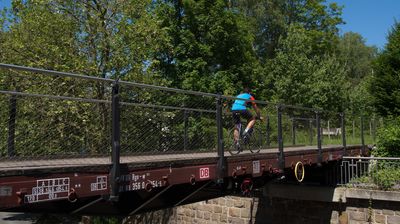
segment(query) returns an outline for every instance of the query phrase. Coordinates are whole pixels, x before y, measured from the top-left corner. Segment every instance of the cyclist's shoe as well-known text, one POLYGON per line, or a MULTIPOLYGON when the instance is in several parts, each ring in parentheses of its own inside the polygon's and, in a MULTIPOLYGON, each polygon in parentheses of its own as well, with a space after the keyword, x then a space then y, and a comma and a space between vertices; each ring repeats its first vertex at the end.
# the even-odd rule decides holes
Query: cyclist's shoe
POLYGON ((236 151, 240 152, 241 150, 241 148, 239 142, 237 142, 237 144, 236 142, 234 146, 236 151))
POLYGON ((245 133, 243 137, 243 140, 244 144, 248 144, 250 139, 250 134, 249 133, 245 133))
POLYGON ((243 136, 243 143, 245 144, 249 143, 249 138, 251 138, 247 135, 243 136))

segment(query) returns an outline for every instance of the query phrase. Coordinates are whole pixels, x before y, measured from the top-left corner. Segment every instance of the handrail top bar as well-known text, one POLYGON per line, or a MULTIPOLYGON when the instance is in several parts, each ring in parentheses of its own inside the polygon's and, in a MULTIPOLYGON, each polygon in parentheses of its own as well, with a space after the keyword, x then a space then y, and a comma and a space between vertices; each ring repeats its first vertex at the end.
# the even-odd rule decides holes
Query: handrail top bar
POLYGON ((36 68, 22 66, 9 64, 0 63, 0 68, 5 68, 18 70, 23 71, 39 73, 49 75, 56 75, 60 76, 78 78, 83 79, 100 81, 109 82, 113 82, 116 80, 105 78, 103 78, 85 75, 81 75, 73 73, 63 72, 56 71, 36 68))
POLYGON ((77 101, 93 103, 107 103, 111 104, 111 101, 107 100, 92 99, 86 98, 75 97, 63 96, 49 95, 45 94, 27 93, 15 91, 6 91, 0 90, 0 94, 6 94, 15 96, 19 96, 38 97, 52 99, 62 100, 77 101))
MULTIPOLYGON (((4 94, 16 96, 38 97, 61 100, 78 101, 92 103, 106 103, 110 104, 113 102, 109 100, 103 100, 86 98, 74 97, 65 96, 49 95, 45 94, 27 93, 15 91, 6 91, 0 90, 0 94, 4 94)), ((211 113, 215 113, 215 111, 213 110, 200 109, 194 108, 182 107, 166 106, 160 105, 146 104, 136 103, 132 103, 121 101, 120 103, 121 105, 136 106, 140 106, 142 107, 153 108, 170 109, 188 111, 198 112, 211 113)))
MULTIPOLYGON (((22 71, 33 72, 50 75, 56 75, 60 76, 78 78, 83 79, 100 81, 107 82, 115 82, 115 80, 113 79, 107 78, 103 78, 91 76, 79 74, 64 72, 60 72, 52 70, 41 69, 35 68, 16 65, 0 63, 0 68, 2 68, 13 69, 22 71)), ((211 96, 216 97, 219 95, 217 94, 207 93, 203 92, 187 90, 178 89, 174 88, 158 86, 146 84, 137 83, 125 81, 118 81, 118 83, 133 86, 140 87, 157 89, 161 90, 172 91, 176 92, 192 94, 196 95, 211 96)))
POLYGON ((317 120, 315 118, 311 118, 299 117, 291 117, 288 119, 295 120, 301 120, 310 121, 317 120))
MULTIPOLYGON (((131 86, 155 89, 180 93, 185 93, 194 95, 214 97, 219 97, 227 99, 239 99, 253 102, 263 104, 270 104, 287 108, 301 109, 306 110, 317 112, 323 112, 324 110, 314 108, 310 108, 299 106, 291 105, 287 105, 280 103, 274 103, 266 101, 252 100, 238 98, 236 97, 204 92, 180 89, 160 86, 124 81, 119 80, 118 83, 131 86)), ((65 72, 62 72, 51 70, 42 69, 29 67, 10 64, 0 63, 0 68, 12 69, 17 70, 31 72, 39 73, 49 75, 55 75, 67 77, 78 78, 82 79, 98 81, 107 82, 115 82, 116 80, 108 78, 103 78, 85 75, 65 72)))
MULTIPOLYGON (((324 110, 315 108, 311 108, 300 106, 293 105, 279 104, 283 107, 296 109, 300 109, 305 110, 317 112, 324 112, 324 110)), ((325 111, 328 112, 330 111, 325 111)))
POLYGON ((347 156, 343 156, 342 159, 358 159, 373 160, 400 160, 400 157, 357 157, 347 156))
POLYGON ((120 84, 122 84, 137 87, 149 88, 161 90, 177 92, 178 93, 183 93, 195 95, 204 96, 216 97, 220 96, 218 94, 208 93, 198 91, 186 90, 174 88, 159 86, 147 84, 131 82, 127 81, 119 81, 120 84))

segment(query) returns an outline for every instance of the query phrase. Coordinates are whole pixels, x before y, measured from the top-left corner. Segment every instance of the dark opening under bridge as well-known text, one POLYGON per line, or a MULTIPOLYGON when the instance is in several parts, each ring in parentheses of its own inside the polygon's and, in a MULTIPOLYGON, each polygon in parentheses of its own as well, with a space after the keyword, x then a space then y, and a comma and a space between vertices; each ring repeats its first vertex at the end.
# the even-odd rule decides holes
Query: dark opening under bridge
POLYGON ((250 186, 260 185, 284 172, 289 179, 294 177, 293 168, 300 161, 308 171, 304 181, 318 181, 327 169, 341 160, 344 155, 361 156, 369 153, 365 142, 374 138, 377 122, 360 117, 346 122, 345 115, 316 109, 257 101, 265 120, 257 122, 255 129, 258 134, 256 147, 260 149, 259 153, 243 152, 235 156, 228 153, 232 141, 229 133, 233 128, 230 107, 235 97, 130 82, 5 64, 0 64, 0 210, 9 211, 54 212, 89 214, 131 214, 213 198, 234 192, 246 192, 250 186), (330 135, 330 128, 340 131, 340 135, 330 135), (327 135, 322 132, 328 128, 327 135))

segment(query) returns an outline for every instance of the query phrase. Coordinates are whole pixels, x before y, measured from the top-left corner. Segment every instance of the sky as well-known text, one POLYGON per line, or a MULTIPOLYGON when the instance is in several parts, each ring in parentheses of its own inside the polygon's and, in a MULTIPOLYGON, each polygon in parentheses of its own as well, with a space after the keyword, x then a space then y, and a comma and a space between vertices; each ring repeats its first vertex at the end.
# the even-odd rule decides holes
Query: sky
MULTIPOLYGON (((327 3, 335 2, 344 7, 343 10, 342 17, 346 24, 339 26, 341 34, 348 32, 355 32, 361 34, 364 38, 366 44, 371 46, 374 45, 381 49, 383 48, 386 43, 386 38, 389 31, 394 24, 395 19, 400 23, 400 0, 327 0, 327 3)), ((0 8, 9 7, 11 0, 0 0, 0 8)))
POLYGON ((344 32, 355 32, 361 34, 364 38, 367 45, 374 45, 381 49, 382 49, 387 42, 386 36, 391 29, 395 22, 395 21, 400 22, 400 0, 327 0, 328 3, 335 2, 344 7, 342 13, 342 17, 346 24, 339 26, 342 35, 344 32))

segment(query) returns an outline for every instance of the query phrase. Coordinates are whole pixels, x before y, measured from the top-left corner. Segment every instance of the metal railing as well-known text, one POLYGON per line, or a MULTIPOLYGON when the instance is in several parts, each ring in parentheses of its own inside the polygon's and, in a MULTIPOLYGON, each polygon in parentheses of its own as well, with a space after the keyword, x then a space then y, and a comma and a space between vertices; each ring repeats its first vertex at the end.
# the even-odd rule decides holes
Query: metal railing
MULTIPOLYGON (((224 161, 225 153, 230 141, 228 133, 234 128, 230 109, 235 97, 117 80, 6 64, 0 64, 0 160, 23 160, 80 157, 90 158, 101 156, 110 158, 113 165, 112 175, 118 179, 120 156, 130 156, 141 163, 150 162, 166 155, 180 154, 180 157, 164 157, 170 159, 197 159, 202 156, 218 162, 219 171, 218 178, 222 178, 225 166, 224 161)), ((322 147, 329 145, 343 147, 344 151, 349 143, 349 132, 358 140, 358 144, 370 143, 370 139, 365 139, 365 126, 362 118, 360 124, 346 122, 344 114, 304 107, 279 104, 263 101, 255 101, 261 110, 262 121, 257 121, 255 128, 261 137, 259 145, 266 153, 270 149, 279 151, 280 168, 284 169, 284 149, 289 147, 308 146, 319 150, 321 160, 322 147), (323 131, 326 127, 329 131, 332 128, 340 129, 340 134, 325 136, 323 131)))
MULTIPOLYGON (((1 69, 0 90, 1 116, 3 120, 0 124, 1 136, 0 155, 4 158, 16 158, 57 156, 61 157, 72 156, 88 156, 109 155, 113 133, 112 111, 118 108, 118 115, 114 121, 120 124, 114 132, 119 132, 121 155, 141 155, 192 152, 211 152, 223 147, 230 147, 226 144, 218 146, 218 142, 228 143, 227 134, 233 127, 230 108, 236 97, 143 84, 111 79, 4 64, 0 64, 1 69), (113 109, 112 102, 114 95, 118 95, 118 101, 113 109)), ((320 149, 324 145, 340 145, 346 148, 347 144, 366 144, 365 135, 369 144, 374 139, 377 122, 365 124, 365 119, 358 122, 351 121, 346 124, 345 115, 309 108, 260 101, 256 101, 262 112, 263 121, 258 121, 255 127, 263 137, 260 143, 262 148, 278 148, 282 153, 284 147, 309 145, 320 149), (370 128, 369 132, 364 130, 366 126, 370 128)))
POLYGON ((355 187, 365 188, 382 189, 400 189, 400 158, 378 157, 344 157, 340 166, 340 178, 339 185, 345 185, 355 187))

